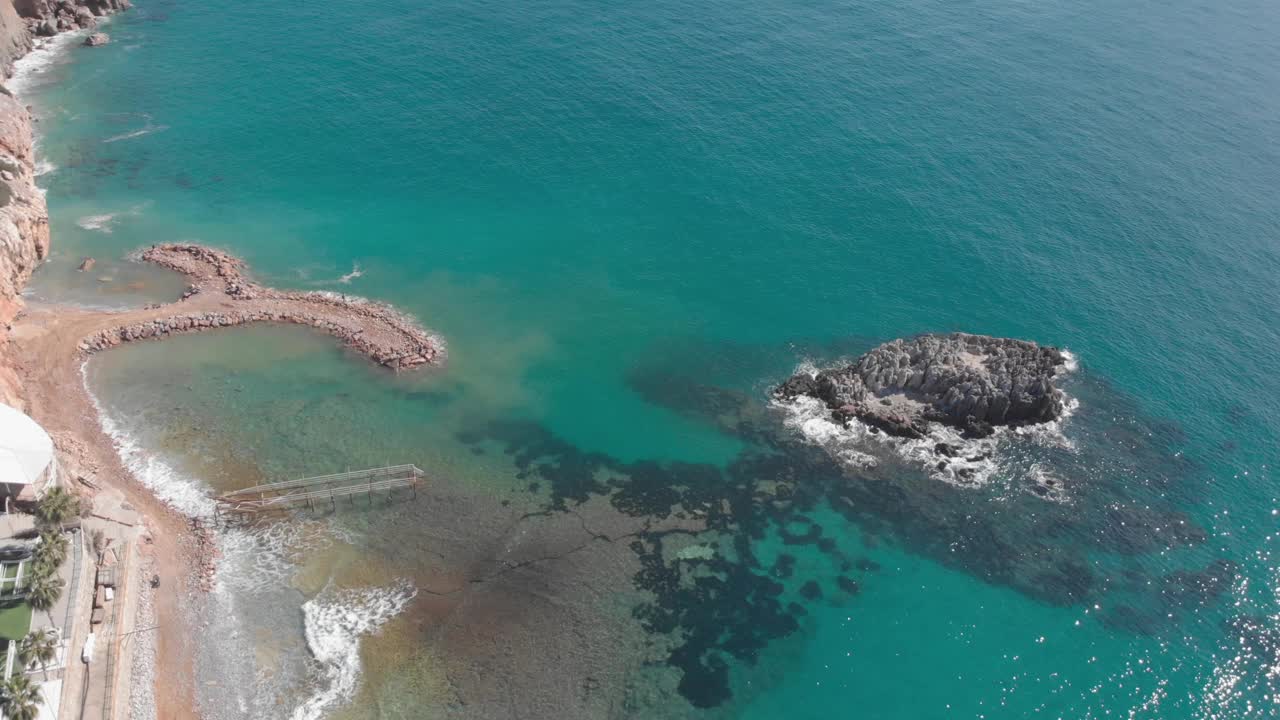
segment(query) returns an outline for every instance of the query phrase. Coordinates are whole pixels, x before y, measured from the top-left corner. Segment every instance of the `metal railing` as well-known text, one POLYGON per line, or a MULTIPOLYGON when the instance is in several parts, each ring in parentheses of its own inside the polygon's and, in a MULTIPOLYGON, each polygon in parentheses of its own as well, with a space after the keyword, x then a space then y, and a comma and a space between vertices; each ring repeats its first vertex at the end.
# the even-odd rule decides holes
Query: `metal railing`
POLYGON ((225 493, 217 498, 219 508, 239 513, 253 513, 275 510, 283 510, 303 504, 311 505, 318 501, 328 500, 334 502, 339 498, 367 494, 371 497, 374 492, 406 487, 416 488, 426 474, 413 464, 392 466, 304 478, 252 487, 225 493))

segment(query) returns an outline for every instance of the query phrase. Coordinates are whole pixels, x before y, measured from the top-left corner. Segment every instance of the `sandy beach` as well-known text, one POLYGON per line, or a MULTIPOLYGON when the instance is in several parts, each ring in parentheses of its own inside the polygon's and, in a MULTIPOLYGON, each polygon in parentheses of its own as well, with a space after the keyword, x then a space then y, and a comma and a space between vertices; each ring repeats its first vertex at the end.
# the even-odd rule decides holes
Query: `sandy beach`
POLYGON ((81 494, 116 493, 145 517, 150 541, 142 546, 161 583, 153 609, 157 632, 155 663, 166 670, 155 685, 156 718, 197 717, 193 683, 193 655, 184 608, 205 586, 213 572, 212 544, 197 520, 184 516, 160 501, 125 468, 111 438, 105 433, 96 406, 83 383, 81 369, 88 353, 124 342, 213 329, 257 321, 307 324, 343 339, 348 346, 387 368, 409 367, 443 360, 443 343, 388 307, 353 298, 322 293, 292 293, 265 288, 248 280, 243 262, 220 251, 193 245, 159 245, 144 253, 142 258, 184 273, 193 284, 185 297, 177 302, 118 312, 63 306, 30 306, 11 327, 7 358, 24 386, 28 412, 50 432, 63 455, 65 476, 81 494))
POLYGON ((182 609, 187 594, 198 590, 199 571, 206 558, 200 557, 201 544, 188 519, 162 504, 125 469, 109 437, 102 431, 97 412, 79 376, 80 358, 66 352, 65 340, 77 324, 59 325, 57 309, 37 309, 24 316, 15 326, 7 353, 23 382, 29 413, 49 430, 62 454, 64 471, 80 494, 93 495, 93 489, 78 481, 82 477, 100 488, 99 492, 116 492, 144 516, 151 542, 142 546, 161 579, 161 591, 157 593, 155 607, 157 667, 167 668, 155 689, 156 718, 196 718, 191 647, 182 609))

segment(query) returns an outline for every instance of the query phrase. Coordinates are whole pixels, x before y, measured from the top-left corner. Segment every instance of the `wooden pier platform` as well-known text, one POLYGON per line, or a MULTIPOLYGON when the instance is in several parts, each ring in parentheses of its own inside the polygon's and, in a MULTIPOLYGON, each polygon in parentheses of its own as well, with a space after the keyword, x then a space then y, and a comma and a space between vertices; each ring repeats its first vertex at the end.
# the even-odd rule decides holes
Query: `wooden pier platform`
POLYGON ((328 504, 335 510, 339 498, 367 495, 371 501, 374 492, 389 492, 399 488, 410 488, 415 498, 418 485, 424 481, 425 473, 413 464, 391 466, 297 479, 252 487, 225 493, 215 498, 217 515, 221 517, 225 514, 242 517, 275 511, 289 511, 303 506, 312 507, 328 504))

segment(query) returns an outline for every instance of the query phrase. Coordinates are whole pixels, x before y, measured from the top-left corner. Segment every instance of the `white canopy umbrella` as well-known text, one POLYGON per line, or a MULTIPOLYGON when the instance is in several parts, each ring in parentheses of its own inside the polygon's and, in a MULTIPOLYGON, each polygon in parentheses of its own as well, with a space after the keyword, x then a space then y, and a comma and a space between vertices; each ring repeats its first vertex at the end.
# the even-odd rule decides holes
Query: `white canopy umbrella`
POLYGON ((52 439, 37 423, 24 413, 8 405, 0 404, 0 483, 15 485, 27 485, 43 481, 47 470, 55 460, 52 439))

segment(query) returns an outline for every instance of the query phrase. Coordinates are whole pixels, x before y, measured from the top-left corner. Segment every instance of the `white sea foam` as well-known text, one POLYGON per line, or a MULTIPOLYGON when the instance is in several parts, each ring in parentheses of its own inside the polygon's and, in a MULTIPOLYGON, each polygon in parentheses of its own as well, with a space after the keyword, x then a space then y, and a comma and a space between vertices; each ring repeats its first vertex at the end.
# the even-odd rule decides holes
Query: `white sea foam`
POLYGON ((105 143, 111 143, 143 136, 154 133, 163 131, 168 129, 167 125, 153 123, 152 118, 149 114, 143 113, 141 115, 145 122, 143 127, 107 138, 102 141, 105 143))
POLYGON ((79 218, 76 222, 79 227, 88 230, 96 230, 108 234, 112 233, 111 225, 117 216, 116 212, 103 214, 86 216, 79 218))
POLYGON ((359 640, 363 637, 376 632, 389 620, 401 612, 416 595, 416 589, 405 580, 389 587, 340 590, 326 589, 303 605, 306 640, 315 661, 318 689, 293 711, 291 720, 318 720, 330 709, 350 700, 357 689, 360 675, 359 640))
POLYGON ((113 233, 113 226, 117 220, 123 217, 135 217, 141 215, 142 211, 150 203, 143 203, 135 206, 126 211, 91 215, 82 217, 77 220, 77 226, 87 230, 94 230, 109 234, 113 233))
POLYGON ((1073 373, 1078 369, 1079 365, 1078 357, 1072 352, 1065 350, 1060 350, 1064 361, 1060 367, 1062 367, 1065 373, 1073 373))
MULTIPOLYGON (((919 466, 933 479, 965 487, 983 486, 1010 469, 1003 449, 1014 437, 1043 446, 1074 450, 1072 442, 1063 432, 1064 425, 1080 405, 1074 398, 1067 398, 1063 413, 1054 421, 1026 427, 1000 427, 988 438, 964 438, 958 429, 939 423, 929 422, 924 438, 903 438, 873 431, 871 427, 856 419, 851 419, 847 424, 837 421, 822 401, 803 395, 787 400, 776 399, 770 404, 782 413, 783 424, 813 444, 823 448, 835 459, 846 465, 857 468, 875 467, 878 453, 891 452, 919 466), (940 444, 951 449, 945 454, 938 451, 940 444)), ((806 360, 796 368, 795 373, 817 374, 820 370, 815 364, 806 360)), ((1065 491, 1054 496, 1042 495, 1047 499, 1065 499, 1065 491)))
POLYGON ((835 458, 848 465, 861 468, 876 466, 876 457, 866 451, 867 427, 858 422, 847 427, 836 422, 823 402, 811 397, 800 395, 789 401, 774 400, 774 406, 784 411, 784 425, 796 431, 812 443, 823 448, 835 458))
POLYGON ((87 33, 86 31, 74 31, 59 34, 50 38, 37 39, 32 51, 16 61, 13 67, 13 74, 5 84, 11 92, 21 97, 44 81, 50 70, 65 58, 64 52, 69 48, 79 44, 87 33))
POLYGON ((159 499, 185 515, 195 518, 208 518, 214 514, 214 503, 198 481, 181 473, 162 459, 142 448, 139 443, 112 418, 89 387, 87 361, 81 364, 81 375, 84 388, 98 412, 102 429, 113 441, 115 448, 125 467, 159 499))
POLYGON ((335 538, 330 522, 308 519, 274 522, 266 526, 249 528, 229 528, 220 533, 219 549, 222 560, 215 581, 216 586, 242 593, 255 593, 277 589, 288 585, 307 554, 321 551, 333 545, 335 538))
MULTIPOLYGON (((359 652, 361 638, 377 632, 388 621, 401 612, 416 595, 416 588, 405 580, 388 587, 338 590, 327 588, 302 606, 306 644, 313 658, 312 675, 314 691, 293 710, 292 720, 320 720, 329 710, 351 700, 358 688, 361 671, 359 652)), ((240 596, 272 591, 287 586, 304 554, 349 538, 329 521, 305 520, 275 523, 262 528, 225 530, 216 536, 221 559, 210 599, 219 609, 224 642, 247 652, 252 642, 241 633, 242 621, 237 616, 240 596)), ((162 501, 190 517, 207 518, 213 514, 214 504, 200 484, 146 450, 110 416, 89 387, 87 362, 81 364, 82 382, 98 412, 103 431, 111 438, 125 466, 162 501)), ((248 695, 230 699, 245 713, 254 702, 252 689, 248 695)))
POLYGON ((59 169, 57 165, 45 159, 38 159, 35 164, 34 171, 34 176, 39 177, 54 172, 59 169))
POLYGON ((1054 502, 1065 503, 1071 501, 1067 491, 1064 480, 1041 463, 1033 463, 1028 472, 1028 476, 1032 483, 1028 491, 1040 498, 1054 502))
POLYGON ((353 263, 353 267, 350 273, 345 274, 338 279, 338 282, 342 284, 350 284, 352 280, 360 277, 364 274, 358 263, 353 263))

